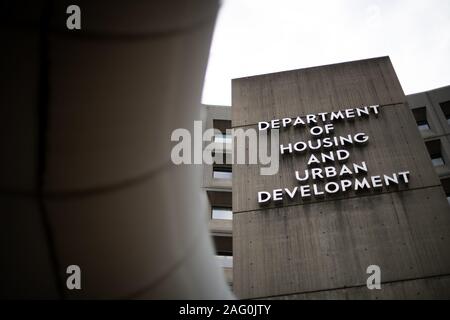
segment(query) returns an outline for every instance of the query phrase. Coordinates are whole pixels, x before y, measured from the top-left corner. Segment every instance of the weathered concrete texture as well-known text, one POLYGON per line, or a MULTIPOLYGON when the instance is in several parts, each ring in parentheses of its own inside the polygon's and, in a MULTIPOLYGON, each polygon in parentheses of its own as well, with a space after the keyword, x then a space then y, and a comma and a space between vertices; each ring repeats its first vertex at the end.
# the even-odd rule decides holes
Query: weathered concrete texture
POLYGON ((232 112, 233 126, 249 125, 270 119, 296 116, 314 112, 323 112, 339 110, 344 107, 368 104, 390 104, 401 103, 405 102, 405 96, 388 57, 365 60, 276 73, 244 78, 232 79, 232 112))
POLYGON ((450 256, 447 251, 450 246, 450 218, 447 205, 440 187, 431 187, 417 190, 309 204, 235 214, 233 228, 234 270, 234 290, 241 298, 260 297, 365 285, 367 278, 366 267, 373 264, 381 266, 383 282, 445 274, 450 274, 450 256))
MULTIPOLYGON (((335 197, 313 198, 307 202, 298 200, 260 208, 257 202, 257 192, 301 185, 295 179, 294 170, 305 169, 306 155, 282 156, 279 173, 273 176, 259 176, 259 166, 233 166, 233 212, 234 291, 240 298, 259 298, 281 296, 293 298, 444 298, 449 296, 448 282, 437 283, 441 277, 450 276, 450 209, 421 137, 389 59, 381 58, 233 80, 233 126, 254 125, 259 121, 346 109, 365 105, 378 104, 383 106, 379 118, 357 119, 336 125, 335 135, 364 132, 371 138, 366 146, 347 148, 351 153, 348 163, 366 161, 368 166, 368 176, 409 170, 411 174, 410 186, 358 194, 350 192, 335 197), (368 265, 378 265, 381 269, 381 281, 388 284, 385 291, 372 292, 365 287, 368 276, 366 272, 368 265), (421 292, 417 297, 407 290, 421 292)), ((280 143, 312 139, 306 129, 293 128, 280 131, 280 143)))
POLYGON ((286 300, 290 299, 301 300, 346 299, 369 299, 373 300, 382 299, 399 299, 399 297, 403 299, 450 299, 450 276, 437 277, 418 279, 389 283, 383 283, 380 290, 368 290, 365 286, 361 287, 347 288, 332 290, 282 296, 266 298, 269 299, 286 300))

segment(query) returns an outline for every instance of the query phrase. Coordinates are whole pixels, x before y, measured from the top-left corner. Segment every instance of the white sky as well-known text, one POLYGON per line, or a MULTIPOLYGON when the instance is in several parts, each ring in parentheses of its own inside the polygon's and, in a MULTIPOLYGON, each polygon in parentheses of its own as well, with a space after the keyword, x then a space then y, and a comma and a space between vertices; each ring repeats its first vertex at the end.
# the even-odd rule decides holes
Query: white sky
POLYGON ((231 105, 231 79, 241 77, 381 56, 389 55, 406 94, 414 93, 436 88, 450 84, 450 0, 308 0, 224 0, 220 11, 214 34, 206 76, 202 100, 203 104, 224 105, 231 105))

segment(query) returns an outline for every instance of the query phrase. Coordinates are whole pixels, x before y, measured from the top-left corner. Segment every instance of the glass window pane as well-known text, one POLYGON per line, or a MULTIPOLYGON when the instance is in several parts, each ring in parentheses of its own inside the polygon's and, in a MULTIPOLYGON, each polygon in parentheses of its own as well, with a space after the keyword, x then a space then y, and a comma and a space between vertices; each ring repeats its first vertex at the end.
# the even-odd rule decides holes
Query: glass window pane
POLYGON ((220 266, 224 268, 232 268, 233 266, 233 256, 231 256, 217 255, 216 257, 218 261, 220 266))
POLYGON ((435 166, 441 166, 445 164, 443 158, 441 157, 435 157, 437 158, 432 158, 432 164, 435 166))
POLYGON ((422 131, 430 130, 430 128, 428 124, 429 123, 418 123, 418 128, 421 132, 422 131))
POLYGON ((213 174, 213 178, 216 179, 223 179, 228 180, 232 179, 232 172, 230 171, 224 171, 216 169, 214 169, 213 174))
POLYGON ((232 139, 231 135, 216 135, 215 138, 215 142, 218 143, 223 143, 230 144, 232 143, 232 139))
POLYGON ((221 208, 213 207, 212 210, 212 219, 231 220, 232 220, 232 212, 231 208, 221 208))

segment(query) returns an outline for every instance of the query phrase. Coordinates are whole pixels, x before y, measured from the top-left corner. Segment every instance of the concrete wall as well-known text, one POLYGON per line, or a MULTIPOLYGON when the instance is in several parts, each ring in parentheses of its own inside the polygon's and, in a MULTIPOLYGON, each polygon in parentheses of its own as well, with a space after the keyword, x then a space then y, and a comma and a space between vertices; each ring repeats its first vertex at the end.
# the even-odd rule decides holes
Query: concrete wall
MULTIPOLYGON (((305 156, 281 156, 279 173, 273 176, 259 176, 258 165, 233 165, 233 217, 234 292, 240 298, 268 298, 272 297, 301 298, 331 297, 336 298, 450 298, 450 290, 444 281, 450 273, 450 220, 449 207, 416 124, 389 58, 379 58, 238 79, 233 80, 232 107, 233 127, 253 127, 260 121, 338 110, 365 105, 380 104, 381 108, 379 117, 336 124, 336 134, 365 132, 370 136, 369 145, 352 149, 352 162, 366 161, 371 175, 407 170, 412 173, 409 187, 368 192, 361 194, 351 193, 320 199, 300 200, 262 207, 258 205, 256 197, 258 191, 298 185, 292 172, 305 168, 305 156), (371 264, 379 265, 382 272, 382 290, 368 294, 366 268, 371 264)), ((291 128, 280 132, 280 143, 305 139, 302 130, 291 128)))

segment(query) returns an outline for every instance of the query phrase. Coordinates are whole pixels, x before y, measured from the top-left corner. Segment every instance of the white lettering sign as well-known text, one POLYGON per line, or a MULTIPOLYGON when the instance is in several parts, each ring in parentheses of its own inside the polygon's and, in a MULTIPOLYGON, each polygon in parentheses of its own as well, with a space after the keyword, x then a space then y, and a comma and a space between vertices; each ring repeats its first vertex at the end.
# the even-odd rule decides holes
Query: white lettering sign
POLYGON ((301 184, 290 188, 279 188, 272 190, 258 191, 258 203, 262 205, 271 202, 280 202, 286 199, 292 200, 296 198, 305 199, 313 196, 318 198, 328 195, 352 191, 356 192, 374 190, 408 184, 410 172, 404 171, 361 177, 368 174, 369 170, 366 162, 354 163, 347 163, 351 157, 351 152, 345 148, 356 146, 365 146, 369 140, 369 136, 363 132, 358 132, 354 134, 339 135, 331 136, 335 130, 334 122, 343 121, 353 121, 359 118, 378 117, 380 113, 380 105, 372 105, 337 111, 300 116, 293 118, 274 119, 266 122, 262 121, 257 124, 260 131, 293 127, 304 127, 309 126, 310 139, 305 141, 297 141, 279 144, 280 155, 306 155, 305 160, 307 169, 300 171, 294 171, 295 180, 301 184))

